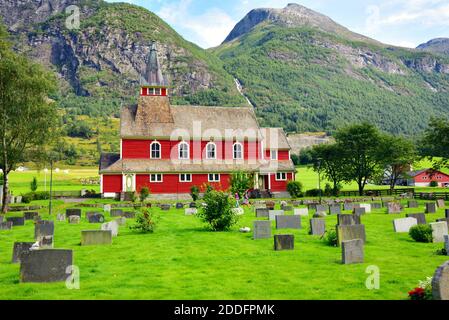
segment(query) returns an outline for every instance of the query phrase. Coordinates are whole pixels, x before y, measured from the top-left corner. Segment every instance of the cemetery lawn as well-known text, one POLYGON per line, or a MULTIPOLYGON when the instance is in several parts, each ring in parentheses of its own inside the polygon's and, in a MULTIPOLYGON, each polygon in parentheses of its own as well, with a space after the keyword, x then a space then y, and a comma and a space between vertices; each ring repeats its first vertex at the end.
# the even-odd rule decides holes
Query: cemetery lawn
MULTIPOLYGON (((0 231, 0 298, 5 299, 192 299, 351 299, 407 299, 407 292, 416 287, 419 281, 433 275, 437 267, 447 260, 446 256, 437 255, 435 250, 443 248, 443 244, 416 243, 406 234, 396 234, 393 230, 393 219, 404 217, 406 212, 423 212, 424 202, 420 202, 420 209, 405 209, 405 213, 388 216, 383 208, 361 217, 366 229, 365 264, 341 265, 341 248, 327 246, 319 237, 308 235, 309 224, 307 218, 302 219, 303 230, 275 230, 273 221, 273 233, 291 233, 295 235, 295 250, 278 252, 273 251, 273 239, 252 240, 252 233, 239 233, 238 228, 245 226, 253 227, 255 215, 248 207, 237 225, 228 232, 210 232, 196 216, 184 216, 184 210, 173 209, 163 213, 159 208, 151 209, 161 218, 154 234, 137 234, 125 227, 120 227, 120 233, 111 246, 80 246, 80 230, 99 229, 100 224, 87 224, 84 213, 93 209, 83 208, 83 218, 80 225, 70 225, 66 222, 55 221, 55 248, 74 249, 74 263, 80 269, 80 290, 68 290, 64 283, 39 284, 19 283, 19 264, 10 264, 14 241, 33 241, 34 230, 32 221, 27 221, 25 226, 15 227, 10 231, 0 231), (364 284, 369 275, 365 272, 368 266, 377 266, 380 270, 380 290, 368 290, 364 284)), ((426 214, 427 221, 432 222, 444 216, 444 210, 440 209, 436 214, 426 214)), ((336 225, 336 216, 328 216, 325 221, 328 229, 336 225)), ((56 213, 72 206, 56 201, 56 213)), ((45 219, 51 219, 43 210, 40 215, 45 219)), ((106 214, 107 222, 112 219, 106 214)))

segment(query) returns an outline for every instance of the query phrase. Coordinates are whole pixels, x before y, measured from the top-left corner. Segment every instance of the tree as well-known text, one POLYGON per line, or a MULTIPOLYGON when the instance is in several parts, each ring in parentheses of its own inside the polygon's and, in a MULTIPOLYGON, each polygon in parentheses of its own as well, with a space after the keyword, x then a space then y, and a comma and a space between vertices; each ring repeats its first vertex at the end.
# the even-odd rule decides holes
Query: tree
POLYGON ((386 178, 389 182, 390 190, 394 190, 398 180, 405 177, 406 172, 409 171, 410 166, 417 160, 417 155, 415 146, 411 141, 404 138, 390 135, 384 135, 382 138, 378 156, 383 170, 382 174, 382 178, 386 178))
POLYGON ((313 147, 311 151, 311 155, 314 168, 315 171, 320 173, 323 172, 326 178, 334 184, 332 190, 333 195, 337 196, 339 191, 341 182, 345 180, 347 173, 347 167, 346 169, 347 162, 345 158, 345 153, 343 147, 339 144, 321 144, 313 147))
POLYGON ((444 166, 449 166, 449 121, 447 120, 433 118, 430 122, 428 129, 424 132, 424 136, 419 142, 419 151, 421 155, 432 159, 436 157, 442 158, 439 160, 434 160, 433 168, 437 170, 444 166))
POLYGON ((35 192, 37 190, 38 186, 37 178, 35 177, 34 176, 30 184, 30 188, 32 192, 35 192))
POLYGON ((241 200, 244 196, 245 192, 249 189, 253 187, 253 176, 249 174, 242 171, 238 171, 233 173, 232 172, 230 179, 231 191, 234 195, 236 192, 241 200))
POLYGON ((148 187, 142 187, 140 193, 140 201, 143 202, 147 199, 150 194, 150 191, 148 187))
POLYGON ((7 212, 8 194, 8 176, 11 171, 16 169, 18 165, 28 159, 38 162, 42 161, 45 157, 47 146, 56 136, 56 128, 58 124, 57 112, 55 105, 48 97, 56 88, 55 81, 53 75, 46 71, 39 65, 30 62, 24 57, 13 52, 7 39, 8 35, 0 22, 0 167, 3 171, 4 176, 3 185, 3 202, 2 213, 7 212))
POLYGON ((359 194, 361 197, 365 187, 369 180, 379 172, 380 164, 378 153, 381 140, 381 135, 378 129, 373 125, 369 123, 363 123, 343 128, 337 131, 335 136, 336 142, 343 154, 345 160, 344 181, 357 181, 359 194))
POLYGON ((198 215, 203 221, 209 224, 211 230, 216 231, 227 231, 237 222, 238 218, 232 209, 232 201, 229 196, 229 195, 223 192, 213 190, 206 193, 205 194, 203 199, 206 204, 202 209, 198 215))

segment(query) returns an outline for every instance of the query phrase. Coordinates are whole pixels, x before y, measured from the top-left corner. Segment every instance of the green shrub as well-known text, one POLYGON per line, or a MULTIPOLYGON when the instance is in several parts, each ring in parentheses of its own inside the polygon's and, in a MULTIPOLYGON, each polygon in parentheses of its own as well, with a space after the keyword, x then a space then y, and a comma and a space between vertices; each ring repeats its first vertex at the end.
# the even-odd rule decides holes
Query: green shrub
POLYGON ((326 183, 324 191, 324 195, 328 197, 332 196, 334 193, 334 191, 332 187, 329 183, 326 183))
POLYGON ((212 190, 212 191, 205 193, 204 200, 207 206, 202 209, 198 215, 203 221, 209 224, 211 230, 216 231, 225 231, 230 229, 237 221, 237 217, 232 210, 232 201, 226 193, 219 191, 212 190))
POLYGON ((242 199, 243 199, 245 192, 253 187, 253 175, 247 173, 242 171, 239 171, 232 173, 230 179, 230 189, 233 194, 238 194, 241 200, 242 199))
POLYGON ((140 192, 140 201, 143 202, 147 199, 150 193, 149 188, 147 187, 142 187, 142 188, 140 192))
POLYGON ((153 233, 157 224, 157 218, 152 212, 149 208, 142 208, 140 212, 136 215, 135 224, 134 224, 129 227, 131 230, 135 230, 142 233, 153 233))
POLYGON ((327 245, 335 247, 338 245, 338 238, 337 233, 335 229, 331 229, 327 231, 326 232, 323 237, 323 239, 327 245))
POLYGON ((410 234, 411 238, 418 242, 423 242, 427 243, 428 242, 432 242, 432 229, 430 225, 416 225, 412 227, 411 227, 409 231, 409 236, 410 234))
POLYGON ((301 182, 297 181, 289 181, 287 184, 287 190, 292 198, 297 198, 302 196, 303 195, 302 190, 303 186, 302 186, 301 182))
POLYGON ((195 186, 195 185, 190 188, 190 194, 192 198, 192 199, 195 203, 199 198, 200 191, 199 190, 198 186, 195 186))
POLYGON ((36 176, 35 178, 34 176, 30 184, 30 188, 32 192, 36 192, 37 188, 38 188, 38 184, 36 176))
POLYGON ((324 194, 322 190, 318 189, 309 189, 311 190, 307 190, 305 194, 308 197, 317 197, 320 195, 320 191, 322 196, 324 194))
POLYGON ((40 191, 42 192, 31 192, 24 194, 22 194, 22 202, 26 203, 30 203, 31 201, 42 200, 48 200, 50 197, 50 193, 48 192, 44 192, 40 191))
POLYGON ((436 181, 431 181, 430 183, 430 187, 438 187, 438 182, 436 181))

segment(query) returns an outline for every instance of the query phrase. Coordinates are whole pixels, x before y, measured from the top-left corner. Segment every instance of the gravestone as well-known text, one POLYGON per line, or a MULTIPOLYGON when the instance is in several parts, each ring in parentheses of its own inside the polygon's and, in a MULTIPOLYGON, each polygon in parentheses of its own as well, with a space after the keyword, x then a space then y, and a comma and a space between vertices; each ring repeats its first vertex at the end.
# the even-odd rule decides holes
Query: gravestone
POLYGON ((105 223, 101 225, 101 230, 110 230, 113 238, 118 236, 119 229, 119 225, 117 221, 110 221, 112 222, 105 223))
POLYGON ((53 248, 53 242, 54 236, 43 236, 41 237, 40 237, 38 242, 39 244, 39 248, 49 249, 53 248))
POLYGON ((449 261, 447 261, 435 270, 432 280, 432 292, 433 300, 449 300, 449 261))
POLYGON ((290 234, 286 234, 284 235, 274 235, 274 250, 278 251, 287 250, 293 250, 294 248, 294 235, 290 234))
POLYGON ((240 207, 238 208, 232 208, 231 211, 236 215, 243 215, 244 213, 244 209, 240 207))
POLYGON ((342 244, 342 263, 344 264, 348 264, 363 263, 364 261, 364 244, 363 240, 359 239, 355 239, 353 240, 343 241, 342 244))
POLYGON ((361 208, 354 208, 353 210, 353 214, 359 216, 364 215, 366 213, 365 208, 359 207, 361 208))
POLYGON ((276 229, 301 229, 301 220, 300 216, 290 215, 279 215, 275 217, 276 221, 276 229))
POLYGON ((20 263, 20 258, 22 253, 30 251, 30 249, 34 243, 32 242, 15 242, 13 248, 12 263, 20 263))
POLYGON ((59 221, 65 221, 66 218, 64 214, 57 214, 56 220, 59 221))
POLYGON ((8 222, 1 222, 0 225, 0 231, 11 230, 13 225, 14 224, 10 221, 6 221, 8 222))
POLYGON ((325 233, 326 229, 325 224, 325 220, 323 219, 317 218, 313 218, 311 219, 310 220, 310 229, 309 233, 312 235, 317 235, 321 236, 325 233))
POLYGON ((341 208, 340 204, 334 204, 329 206, 329 211, 330 215, 341 214, 341 208))
POLYGON ((316 211, 317 213, 321 213, 324 212, 324 213, 328 212, 329 209, 327 205, 317 205, 316 207, 316 211))
POLYGON ((340 225, 356 225, 361 224, 361 218, 359 215, 351 214, 340 214, 338 215, 337 216, 337 224, 340 225))
POLYGON ((449 209, 445 209, 445 217, 448 218, 449 218, 449 209))
POLYGON ((416 218, 408 217, 407 218, 395 219, 393 221, 394 231, 397 233, 408 233, 411 227, 417 225, 418 223, 417 219, 416 218))
POLYGON ((354 207, 354 203, 346 202, 344 204, 344 210, 347 211, 353 211, 354 207))
POLYGON ((171 205, 169 204, 162 204, 160 207, 162 211, 169 211, 171 209, 171 205))
POLYGON ((80 222, 80 216, 74 215, 72 215, 68 217, 69 219, 69 224, 79 224, 80 222))
POLYGON ((256 217, 261 218, 268 218, 269 216, 269 210, 266 208, 260 208, 256 209, 256 217))
POLYGON ((128 219, 135 219, 135 213, 133 212, 124 212, 123 214, 123 218, 124 217, 128 219))
POLYGON ((445 205, 445 200, 443 199, 437 199, 437 204, 438 208, 443 208, 447 205, 445 205))
POLYGON ((195 202, 192 202, 189 204, 189 208, 197 208, 197 206, 195 202))
POLYGON ((301 201, 292 201, 292 205, 297 207, 298 206, 302 205, 301 204, 301 201))
POLYGON ((449 218, 440 218, 435 220, 437 221, 435 222, 446 222, 448 226, 448 230, 449 228, 449 218))
POLYGON ((52 221, 46 221, 42 220, 35 223, 34 240, 39 241, 45 236, 49 236, 53 237, 54 235, 54 222, 52 221))
POLYGON ((363 209, 361 208, 365 209, 365 213, 371 213, 371 204, 368 204, 364 203, 366 204, 360 204, 360 208, 363 209))
POLYGON ((110 214, 111 217, 118 217, 123 216, 123 210, 121 209, 111 209, 110 214))
POLYGON ((1 185, 0 188, 0 204, 3 204, 3 185, 1 185))
POLYGON ((446 222, 436 222, 434 223, 430 223, 430 225, 432 229, 432 235, 433 243, 439 243, 444 242, 444 235, 447 235, 448 233, 448 226, 446 222))
POLYGON ((305 216, 303 217, 308 217, 309 213, 309 212, 307 208, 295 208, 294 211, 294 215, 305 216))
POLYGON ((21 256, 20 273, 21 282, 38 282, 38 283, 66 281, 69 276, 66 272, 69 267, 73 265, 73 250, 57 249, 44 249, 40 250, 35 250, 23 253, 21 256))
POLYGON ((182 203, 176 203, 176 209, 183 209, 184 208, 184 204, 182 203))
POLYGON ((388 214, 398 214, 402 212, 402 208, 400 203, 396 202, 388 202, 387 209, 388 214))
POLYGON ((103 211, 110 213, 112 209, 110 204, 105 204, 107 205, 103 205, 103 211))
POLYGON ((91 245, 108 245, 112 244, 112 234, 111 230, 83 230, 85 231, 81 231, 81 244, 82 246, 91 245))
POLYGON ((99 213, 89 212, 91 213, 87 213, 87 218, 89 223, 103 223, 105 221, 104 216, 103 214, 99 213))
POLYGON ((271 222, 267 220, 263 220, 265 221, 254 221, 253 235, 253 239, 255 240, 260 239, 264 239, 271 238, 271 222))
POLYGON ((120 217, 116 219, 115 220, 119 226, 125 226, 126 224, 126 218, 124 217, 120 217))
POLYGON ((446 255, 449 256, 449 235, 444 235, 444 239, 445 247, 444 246, 446 253, 446 255))
POLYGON ((22 198, 24 197, 20 196, 17 196, 16 198, 16 202, 17 204, 21 204, 22 202, 22 198))
POLYGON ((269 210, 269 219, 270 221, 274 221, 276 216, 279 215, 284 215, 284 211, 282 210, 269 210))
POLYGON ((427 224, 426 219, 426 217, 424 213, 416 213, 414 214, 406 214, 406 217, 413 218, 415 218, 416 219, 418 224, 420 225, 424 225, 427 224))
POLYGON ((24 217, 7 217, 7 221, 12 222, 12 225, 15 226, 23 226, 25 225, 25 221, 24 217))
POLYGON ((317 204, 315 203, 308 203, 307 206, 308 209, 311 210, 316 210, 317 204))
POLYGON ((273 201, 267 201, 265 204, 266 208, 270 210, 274 210, 275 206, 275 202, 273 201))
POLYGON ((185 211, 185 215, 193 215, 197 214, 197 209, 195 208, 186 208, 185 211))
POLYGON ((35 217, 39 215, 38 212, 24 212, 24 216, 25 220, 34 220, 35 217))
POLYGON ((382 203, 371 203, 371 208, 374 209, 381 209, 382 207, 382 203))
POLYGON ((281 208, 285 206, 288 206, 288 203, 286 201, 282 200, 281 202, 280 200, 280 206, 281 208))
POLYGON ((433 203, 426 203, 426 209, 425 213, 430 214, 436 213, 437 207, 435 202, 431 202, 433 203))
POLYGON ((282 210, 287 211, 293 211, 293 208, 294 207, 285 205, 281 207, 282 210))
POLYGON ((81 209, 66 209, 66 217, 74 216, 78 216, 81 217, 81 209))
POLYGON ((336 225, 338 241, 339 246, 344 241, 352 240, 357 239, 361 239, 365 244, 366 240, 365 227, 362 223, 357 225, 336 225))
POLYGON ((418 208, 418 202, 415 200, 409 200, 408 203, 408 208, 418 208))
POLYGON ((324 212, 317 212, 313 214, 313 218, 324 218, 328 215, 324 212))

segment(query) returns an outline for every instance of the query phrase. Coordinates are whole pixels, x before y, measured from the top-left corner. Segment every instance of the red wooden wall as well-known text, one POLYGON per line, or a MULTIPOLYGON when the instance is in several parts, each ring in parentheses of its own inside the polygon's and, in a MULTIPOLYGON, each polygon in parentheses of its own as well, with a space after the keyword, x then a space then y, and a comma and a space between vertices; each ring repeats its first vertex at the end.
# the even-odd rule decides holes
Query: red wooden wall
POLYGON ((103 193, 117 193, 122 191, 122 175, 103 175, 103 180, 102 178, 103 184, 103 193))

